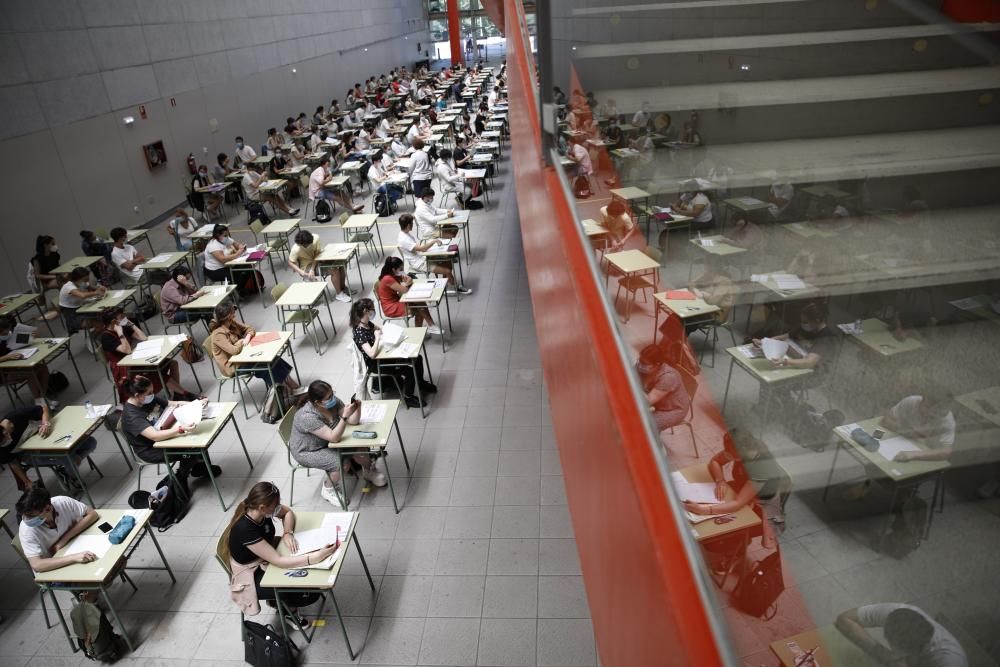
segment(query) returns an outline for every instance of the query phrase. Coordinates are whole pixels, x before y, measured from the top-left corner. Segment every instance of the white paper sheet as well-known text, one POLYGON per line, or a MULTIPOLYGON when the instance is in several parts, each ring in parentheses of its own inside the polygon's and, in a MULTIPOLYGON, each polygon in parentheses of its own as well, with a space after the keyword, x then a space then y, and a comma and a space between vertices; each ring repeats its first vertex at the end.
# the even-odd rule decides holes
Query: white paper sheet
POLYGON ((407 294, 412 298, 422 299, 431 297, 435 287, 433 283, 417 283, 411 287, 407 294))
POLYGON ((102 405, 93 406, 93 410, 96 419, 97 418, 103 417, 108 413, 112 407, 111 403, 102 405))
POLYGON ((988 298, 981 296, 975 296, 949 302, 956 308, 964 310, 973 310, 985 306, 988 302, 988 298))
POLYGON ((197 425, 202 421, 203 415, 203 405, 201 401, 193 401, 183 405, 177 406, 174 411, 174 416, 177 422, 186 425, 197 425))
POLYGON ((685 513, 689 521, 693 524, 697 524, 707 520, 714 517, 710 515, 701 515, 686 511, 685 513))
POLYGON ((382 340, 388 345, 396 345, 403 341, 406 337, 405 330, 401 327, 391 322, 386 322, 382 328, 382 340))
POLYGON ((133 359, 144 359, 159 355, 162 349, 162 343, 160 339, 150 340, 140 342, 133 350, 132 355, 133 359))
POLYGON ((209 403, 202 408, 202 420, 213 419, 218 417, 222 412, 222 406, 217 403, 209 403))
POLYGON ((29 348, 21 348, 14 351, 21 355, 22 359, 27 359, 31 357, 38 352, 38 348, 31 347, 29 348))
POLYGON ((335 551, 335 552, 325 559, 319 562, 303 566, 304 569, 331 569, 336 562, 346 553, 347 543, 343 541, 335 551))
POLYGON ((773 274, 771 277, 775 283, 779 290, 797 290, 804 289, 806 286, 804 282, 796 275, 792 274, 773 274))
POLYGON ((893 461, 896 455, 900 452, 919 452, 920 448, 916 443, 902 436, 897 436, 885 439, 880 441, 878 452, 889 461, 893 461))
POLYGON ((769 277, 769 274, 751 274, 751 281, 757 283, 763 283, 767 281, 769 277))
POLYGON ((78 535, 68 547, 64 555, 69 555, 81 553, 88 551, 94 553, 97 558, 102 558, 112 546, 107 536, 103 535, 78 535))
POLYGON ((360 422, 363 424, 372 424, 379 423, 385 418, 386 412, 386 405, 377 403, 363 402, 361 408, 361 413, 360 422))
POLYGON ((683 500, 698 503, 717 504, 720 502, 715 495, 715 484, 711 483, 696 483, 688 482, 680 472, 672 472, 671 477, 679 497, 683 500))
POLYGON ((763 350, 751 344, 747 344, 738 347, 738 349, 743 356, 747 358, 762 358, 764 355, 763 350))
POLYGON ((386 351, 386 356, 390 357, 407 358, 415 356, 419 350, 419 346, 414 343, 403 343, 391 349, 386 351))
POLYGON ((351 515, 347 513, 335 513, 325 515, 319 527, 314 529, 298 532, 295 535, 299 547, 295 554, 299 555, 315 551, 336 542, 338 526, 340 539, 344 540, 351 521, 351 515))

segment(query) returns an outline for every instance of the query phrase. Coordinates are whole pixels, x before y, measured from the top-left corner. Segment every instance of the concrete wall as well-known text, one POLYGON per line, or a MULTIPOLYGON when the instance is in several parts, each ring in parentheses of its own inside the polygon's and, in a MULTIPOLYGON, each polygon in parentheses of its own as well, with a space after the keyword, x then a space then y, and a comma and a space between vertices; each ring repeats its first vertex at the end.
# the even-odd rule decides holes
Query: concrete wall
POLYGON ((0 152, 7 157, 0 168, 0 199, 3 203, 0 294, 25 288, 26 265, 39 233, 55 235, 64 259, 79 255, 78 230, 143 225, 184 199, 187 154, 212 165, 217 152, 231 153, 237 133, 259 148, 268 127, 283 125, 286 117, 341 98, 354 82, 421 58, 416 45, 427 48, 428 38, 420 0, 161 0, 4 0, 0 5, 0 152), (162 139, 169 160, 166 167, 148 170, 140 146, 162 139), (132 127, 122 123, 124 115, 136 118, 132 127), (140 118, 139 105, 144 105, 148 118, 140 118))

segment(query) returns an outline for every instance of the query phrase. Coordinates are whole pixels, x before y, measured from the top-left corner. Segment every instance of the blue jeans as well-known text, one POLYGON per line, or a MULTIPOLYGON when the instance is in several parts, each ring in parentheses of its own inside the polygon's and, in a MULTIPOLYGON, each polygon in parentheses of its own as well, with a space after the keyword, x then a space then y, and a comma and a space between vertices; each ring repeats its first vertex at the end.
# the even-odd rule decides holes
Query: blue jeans
POLYGON ((188 322, 197 322, 195 321, 210 319, 209 315, 201 314, 193 314, 186 311, 177 310, 171 319, 171 323, 178 324, 188 322))
MULTIPOLYGON (((95 451, 97 444, 96 439, 92 436, 84 439, 71 450, 71 454, 78 459, 83 460, 90 456, 95 451)), ((57 458, 34 457, 33 460, 38 466, 43 466, 61 465, 64 463, 63 459, 57 458)))
POLYGON ((384 184, 377 189, 377 192, 381 194, 387 194, 392 202, 395 202, 404 196, 404 191, 402 187, 392 184, 384 184))

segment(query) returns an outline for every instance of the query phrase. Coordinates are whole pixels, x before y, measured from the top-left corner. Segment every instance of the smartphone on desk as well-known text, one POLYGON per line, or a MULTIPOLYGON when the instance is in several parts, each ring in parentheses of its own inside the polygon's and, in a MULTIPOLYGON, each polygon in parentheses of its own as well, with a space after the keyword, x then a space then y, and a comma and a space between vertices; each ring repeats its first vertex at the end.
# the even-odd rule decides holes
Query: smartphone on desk
POLYGON ((111 524, 107 522, 104 522, 98 526, 99 530, 100 530, 104 533, 108 533, 114 528, 111 524))
POLYGON ((881 429, 875 429, 872 434, 872 437, 878 440, 883 439, 881 438, 885 435, 885 431, 881 429))

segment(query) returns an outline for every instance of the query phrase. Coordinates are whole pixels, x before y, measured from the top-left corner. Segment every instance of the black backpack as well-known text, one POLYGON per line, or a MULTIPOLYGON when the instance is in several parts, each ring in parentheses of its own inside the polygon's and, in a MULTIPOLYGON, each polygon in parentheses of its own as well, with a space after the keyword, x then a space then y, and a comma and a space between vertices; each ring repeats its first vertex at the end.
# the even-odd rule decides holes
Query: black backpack
POLYGON ((378 193, 374 196, 373 203, 373 208, 376 214, 380 217, 390 217, 396 210, 396 206, 387 193, 378 193))
POLYGON ((140 490, 134 492, 129 496, 128 503, 133 509, 153 509, 153 514, 150 520, 150 524, 162 532, 179 522, 185 516, 188 509, 188 500, 191 492, 186 488, 186 482, 182 481, 183 486, 179 486, 167 475, 157 484, 156 489, 166 487, 166 491, 161 498, 157 498, 148 492, 140 490))
POLYGON ((52 371, 49 376, 47 390, 50 395, 60 393, 69 387, 69 381, 66 375, 58 371, 52 371))
POLYGON ((83 638, 77 636, 76 643, 85 656, 91 660, 106 663, 114 663, 129 651, 123 638, 114 632, 114 628, 103 611, 93 603, 81 601, 71 612, 71 619, 75 628, 80 634, 79 629, 85 626, 83 618, 94 613, 95 608, 100 615, 99 622, 99 629, 96 636, 92 636, 89 645, 83 638))
POLYGON ((928 518, 928 508, 926 502, 918 496, 914 495, 904 503, 900 509, 896 510, 889 532, 885 539, 884 552, 896 559, 902 559, 918 548, 922 541, 928 518))
POLYGON ((256 667, 293 667, 296 663, 296 658, 299 653, 299 649, 290 639, 286 639, 270 625, 265 626, 248 620, 244 620, 244 638, 245 662, 256 667))
POLYGON ((818 451, 823 451, 827 445, 831 443, 833 428, 845 422, 845 415, 840 411, 835 409, 820 413, 815 407, 805 402, 798 403, 787 412, 788 416, 785 424, 787 436, 800 445, 818 451))
POLYGON ((579 175, 573 182, 573 193, 576 198, 580 198, 582 199, 591 197, 593 195, 588 177, 584 175, 579 175))
POLYGON ((333 217, 333 206, 327 199, 316 199, 314 207, 314 221, 320 223, 327 223, 331 221, 333 217))
POLYGON ((780 551, 777 550, 762 560, 754 563, 740 579, 733 591, 731 601, 733 607, 752 616, 768 620, 774 617, 777 611, 776 601, 784 589, 780 551))
POLYGON ((249 221, 258 220, 265 226, 270 224, 271 220, 261 202, 252 200, 248 200, 245 205, 248 215, 249 221))

